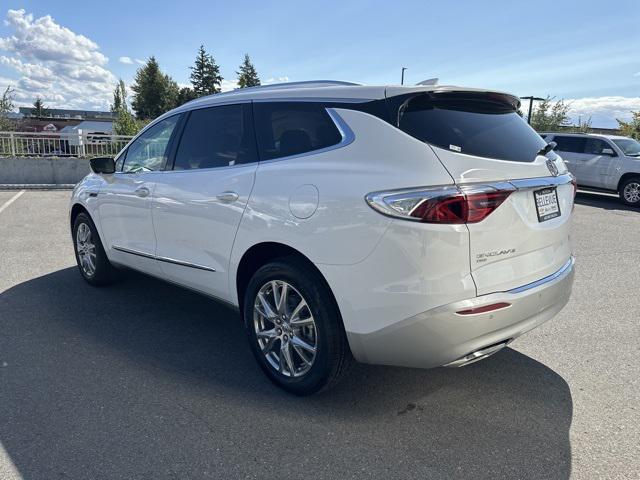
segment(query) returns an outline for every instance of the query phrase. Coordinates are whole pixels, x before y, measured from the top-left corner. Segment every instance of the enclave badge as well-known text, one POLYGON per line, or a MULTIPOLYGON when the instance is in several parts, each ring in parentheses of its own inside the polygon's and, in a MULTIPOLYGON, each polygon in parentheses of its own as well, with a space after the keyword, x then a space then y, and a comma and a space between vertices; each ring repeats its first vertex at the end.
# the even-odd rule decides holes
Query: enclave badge
POLYGON ((546 161, 546 164, 550 172, 553 176, 558 176, 559 172, 559 171, 554 161, 553 161, 549 159, 549 160, 546 161))

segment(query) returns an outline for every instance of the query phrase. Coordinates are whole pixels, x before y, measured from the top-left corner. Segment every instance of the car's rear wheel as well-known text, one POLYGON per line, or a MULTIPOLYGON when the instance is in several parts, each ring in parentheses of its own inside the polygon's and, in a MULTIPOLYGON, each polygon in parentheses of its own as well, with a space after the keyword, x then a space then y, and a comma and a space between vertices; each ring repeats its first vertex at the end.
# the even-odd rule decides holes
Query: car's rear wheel
POLYGON ((629 179, 625 180, 621 186, 619 194, 622 201, 626 204, 632 206, 640 206, 640 177, 634 177, 629 179))
POLYGON ((85 213, 81 213, 75 218, 72 231, 75 255, 79 270, 84 279, 89 283, 96 286, 105 285, 113 282, 116 277, 116 271, 109 261, 106 255, 95 225, 89 216, 85 213))
POLYGON ((262 266, 254 275, 247 286, 244 302, 244 321, 251 348, 262 369, 273 382, 289 392, 299 395, 309 395, 331 387, 336 384, 352 360, 339 312, 329 287, 315 270, 295 258, 288 258, 262 266))

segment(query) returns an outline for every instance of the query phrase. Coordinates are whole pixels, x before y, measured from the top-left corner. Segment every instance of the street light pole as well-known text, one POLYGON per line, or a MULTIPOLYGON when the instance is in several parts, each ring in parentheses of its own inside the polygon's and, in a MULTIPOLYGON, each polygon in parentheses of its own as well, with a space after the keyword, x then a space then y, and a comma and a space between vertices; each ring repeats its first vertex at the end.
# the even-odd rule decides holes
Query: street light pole
POLYGON ((538 97, 531 96, 527 96, 525 97, 520 97, 520 98, 525 100, 529 99, 529 108, 527 118, 527 123, 530 124, 531 122, 532 109, 533 105, 533 101, 542 101, 546 99, 538 97))
POLYGON ((401 76, 401 85, 405 84, 404 83, 404 73, 407 68, 408 67, 402 67, 401 76))

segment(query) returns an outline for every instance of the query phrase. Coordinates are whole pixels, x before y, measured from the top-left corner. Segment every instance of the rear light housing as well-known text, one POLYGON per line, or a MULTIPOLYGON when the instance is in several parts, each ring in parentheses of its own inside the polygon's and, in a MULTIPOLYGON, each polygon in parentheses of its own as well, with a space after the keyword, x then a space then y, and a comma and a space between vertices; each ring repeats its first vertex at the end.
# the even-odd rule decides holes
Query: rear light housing
POLYGON ((449 186, 438 188, 412 189, 397 191, 375 192, 366 196, 367 203, 374 209, 383 214, 397 218, 425 223, 446 224, 464 224, 481 222, 500 206, 516 189, 511 183, 500 183, 491 185, 449 186))

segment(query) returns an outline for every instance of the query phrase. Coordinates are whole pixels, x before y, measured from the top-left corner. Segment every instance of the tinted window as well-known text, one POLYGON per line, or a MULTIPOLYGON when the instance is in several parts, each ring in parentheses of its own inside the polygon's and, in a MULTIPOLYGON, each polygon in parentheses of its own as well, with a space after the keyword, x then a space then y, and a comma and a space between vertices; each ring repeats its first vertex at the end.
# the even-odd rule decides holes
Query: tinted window
POLYGON ((575 137, 559 136, 555 135, 554 140, 557 144, 556 151, 560 151, 578 153, 583 153, 585 149, 586 138, 582 137, 575 137))
POLYGON ((255 141, 251 121, 251 108, 249 104, 242 105, 227 105, 195 110, 190 113, 180 140, 176 153, 174 165, 175 170, 197 169, 229 166, 256 161, 255 141))
POLYGON ((613 149, 606 141, 600 139, 592 138, 587 138, 585 144, 585 148, 584 153, 597 155, 601 155, 603 149, 613 149))
POLYGON ((503 101, 494 101, 490 98, 478 96, 465 98, 459 95, 438 94, 438 96, 426 95, 415 96, 405 102, 399 109, 398 120, 399 128, 418 139, 439 147, 460 153, 484 157, 522 162, 530 162, 534 160, 538 151, 546 145, 545 141, 517 114, 513 106, 503 101))
POLYGON ((318 103, 280 102, 273 103, 254 103, 254 109, 257 141, 261 159, 265 160, 299 154, 328 147, 339 143, 343 138, 323 105, 318 103))
POLYGON ((124 166, 122 171, 126 173, 132 173, 159 170, 163 168, 167 157, 167 147, 172 134, 179 119, 180 115, 174 115, 163 120, 148 129, 129 146, 124 157, 124 166))
POLYGON ((640 143, 635 140, 628 138, 617 139, 613 139, 613 142, 622 150, 625 155, 632 156, 640 156, 640 143))

